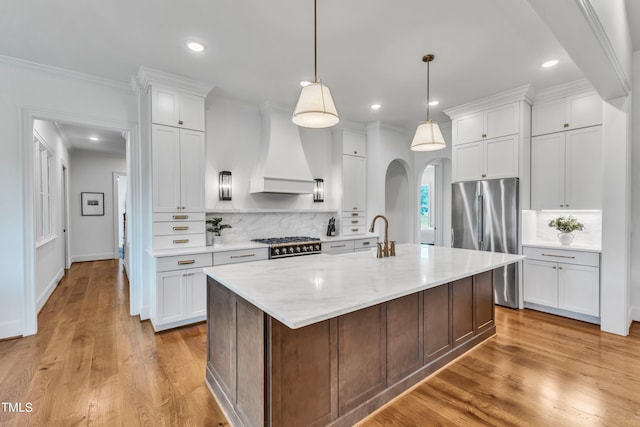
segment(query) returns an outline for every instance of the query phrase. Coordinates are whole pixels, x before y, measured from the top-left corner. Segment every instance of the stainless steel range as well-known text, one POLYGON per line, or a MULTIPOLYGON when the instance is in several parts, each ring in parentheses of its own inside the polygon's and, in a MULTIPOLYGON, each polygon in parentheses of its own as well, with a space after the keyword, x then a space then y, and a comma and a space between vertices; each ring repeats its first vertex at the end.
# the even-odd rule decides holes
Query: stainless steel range
POLYGON ((293 236, 291 237, 272 238, 260 239, 253 239, 254 242, 268 244, 270 251, 269 250, 270 259, 322 253, 322 241, 318 238, 303 236, 293 236))

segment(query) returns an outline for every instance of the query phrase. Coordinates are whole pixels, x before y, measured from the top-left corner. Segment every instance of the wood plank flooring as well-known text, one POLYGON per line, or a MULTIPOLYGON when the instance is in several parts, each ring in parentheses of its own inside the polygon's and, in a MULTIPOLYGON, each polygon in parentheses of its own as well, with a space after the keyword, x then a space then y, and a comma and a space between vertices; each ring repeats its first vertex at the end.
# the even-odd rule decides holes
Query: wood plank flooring
MULTIPOLYGON (((118 260, 74 264, 39 315, 39 333, 35 336, 0 342, 0 402, 32 404, 32 412, 13 413, 0 404, 0 426, 224 426, 228 424, 203 381, 206 352, 206 326, 202 324, 156 334, 149 323, 129 315, 128 285, 118 260)), ((640 426, 640 325, 634 322, 629 338, 602 333, 597 326, 528 310, 515 311, 498 307, 496 315, 498 336, 451 364, 359 424, 368 427, 391 426, 640 426)))

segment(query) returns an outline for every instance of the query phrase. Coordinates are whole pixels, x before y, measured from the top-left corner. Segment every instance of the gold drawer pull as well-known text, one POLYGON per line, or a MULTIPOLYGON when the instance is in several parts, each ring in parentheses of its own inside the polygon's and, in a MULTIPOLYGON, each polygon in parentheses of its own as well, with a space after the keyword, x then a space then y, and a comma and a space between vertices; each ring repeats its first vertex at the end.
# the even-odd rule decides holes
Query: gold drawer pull
POLYGON ((540 255, 544 256, 555 257, 562 258, 575 259, 575 256, 558 255, 552 254, 547 254, 543 253, 540 255))
POLYGON ((363 247, 364 246, 366 246, 370 245, 371 242, 369 241, 364 241, 366 242, 362 242, 363 247))
POLYGON ((242 258, 251 257, 255 256, 255 253, 251 253, 251 254, 238 255, 234 255, 230 256, 230 259, 242 258))
POLYGON ((352 228, 351 230, 352 232, 356 232, 359 230, 356 228, 352 228))
POLYGON ((355 216, 353 217, 360 215, 357 213, 352 213, 351 216, 355 216))
POLYGON ((329 246, 332 248, 337 248, 346 247, 346 244, 341 244, 343 245, 335 245, 329 246))
POLYGON ((189 260, 182 260, 178 261, 178 265, 185 265, 194 264, 195 262, 195 260, 193 259, 189 260))
POLYGON ((189 218, 189 216, 187 215, 174 215, 171 217, 175 220, 185 220, 189 218))
POLYGON ((189 230, 189 227, 187 226, 176 226, 172 228, 174 229, 172 230, 177 231, 184 231, 189 230))
POLYGON ((189 239, 177 239, 172 241, 174 242, 172 243, 177 244, 181 244, 188 243, 189 241, 189 239))
POLYGON ((360 222, 357 220, 352 220, 351 223, 353 224, 357 224, 360 222))

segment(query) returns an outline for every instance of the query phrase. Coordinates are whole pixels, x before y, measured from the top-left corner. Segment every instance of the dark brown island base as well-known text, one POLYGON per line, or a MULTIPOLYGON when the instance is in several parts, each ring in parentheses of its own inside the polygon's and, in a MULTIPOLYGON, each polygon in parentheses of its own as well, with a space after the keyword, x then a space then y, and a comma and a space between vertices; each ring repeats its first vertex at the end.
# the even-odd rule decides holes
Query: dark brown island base
MULTIPOLYGON (((233 426, 351 426, 441 367, 495 335, 492 270, 488 270, 326 319, 292 329, 224 285, 224 273, 220 282, 208 271, 208 345, 206 381, 233 426)), ((349 262, 359 262, 354 256, 349 262)))

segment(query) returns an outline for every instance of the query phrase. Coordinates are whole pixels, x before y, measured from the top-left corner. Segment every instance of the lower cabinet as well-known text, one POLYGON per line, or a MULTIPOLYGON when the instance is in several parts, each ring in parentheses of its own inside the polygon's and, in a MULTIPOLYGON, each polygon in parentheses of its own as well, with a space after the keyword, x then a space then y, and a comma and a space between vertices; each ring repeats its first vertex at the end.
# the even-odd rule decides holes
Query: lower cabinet
POLYGON ((528 257, 524 262, 524 295, 525 307, 537 309, 599 324, 600 303, 599 253, 589 252, 525 247, 522 253, 528 257))
POLYGON ((151 321, 155 332, 206 320, 206 288, 207 278, 202 268, 212 266, 212 253, 202 253, 179 256, 173 256, 156 258, 156 270, 155 307, 152 311, 151 321))
POLYGON ((375 236, 371 238, 362 238, 350 240, 343 240, 328 242, 324 242, 322 246, 322 253, 333 255, 365 251, 375 248, 378 240, 375 236))

